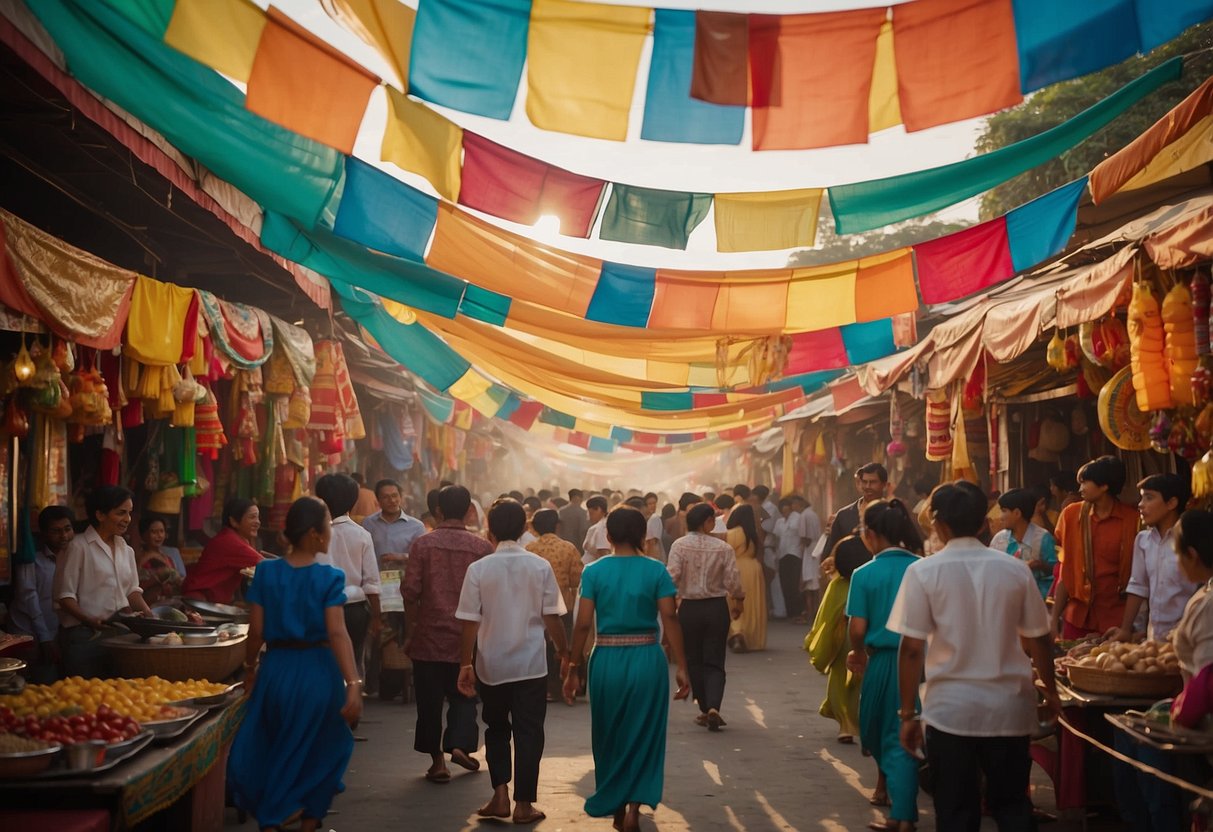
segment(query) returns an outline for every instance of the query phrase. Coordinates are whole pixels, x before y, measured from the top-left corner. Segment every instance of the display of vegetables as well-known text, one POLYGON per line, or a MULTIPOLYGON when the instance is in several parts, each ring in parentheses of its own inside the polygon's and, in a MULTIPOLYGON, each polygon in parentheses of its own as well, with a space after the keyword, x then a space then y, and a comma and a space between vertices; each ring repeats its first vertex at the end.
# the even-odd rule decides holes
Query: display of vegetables
POLYGON ((158 677, 130 679, 84 679, 80 677, 71 677, 48 685, 29 685, 19 694, 0 697, 0 706, 12 710, 20 719, 28 716, 49 717, 76 709, 83 714, 100 713, 103 707, 112 712, 141 721, 150 721, 159 717, 164 704, 192 698, 217 694, 226 690, 226 685, 204 681, 170 682, 158 677))
POLYGON ((1161 315, 1165 332, 1165 356, 1172 403, 1177 406, 1194 404, 1192 377, 1197 367, 1199 355, 1197 346, 1191 294, 1187 286, 1178 282, 1166 295, 1161 306, 1161 315))
POLYGON ((21 718, 8 708, 0 706, 0 736, 8 734, 48 743, 63 745, 97 739, 111 745, 132 738, 141 732, 139 723, 102 705, 95 714, 77 713, 39 717, 32 714, 21 718))
POLYGON ((1130 343, 1132 374, 1138 407, 1142 412, 1172 408, 1172 402, 1165 355, 1165 334, 1159 304, 1148 284, 1139 282, 1134 285, 1128 312, 1128 331, 1130 343))
POLYGON ((1080 667, 1093 668, 1115 672, 1128 672, 1154 674, 1179 674, 1178 659, 1174 651, 1174 646, 1170 642, 1147 641, 1142 643, 1108 642, 1092 644, 1084 656, 1080 651, 1071 651, 1071 657, 1080 656, 1075 663, 1080 667))

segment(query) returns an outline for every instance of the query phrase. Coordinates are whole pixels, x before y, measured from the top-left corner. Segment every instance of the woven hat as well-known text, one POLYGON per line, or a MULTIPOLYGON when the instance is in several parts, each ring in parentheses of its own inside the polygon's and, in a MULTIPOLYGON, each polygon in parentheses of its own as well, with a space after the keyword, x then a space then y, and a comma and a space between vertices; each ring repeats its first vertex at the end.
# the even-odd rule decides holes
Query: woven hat
POLYGON ((1131 367, 1125 367, 1115 373, 1100 391, 1097 404, 1098 419, 1102 431, 1113 444, 1124 450, 1148 450, 1151 446, 1149 431, 1151 419, 1138 408, 1132 382, 1131 367))

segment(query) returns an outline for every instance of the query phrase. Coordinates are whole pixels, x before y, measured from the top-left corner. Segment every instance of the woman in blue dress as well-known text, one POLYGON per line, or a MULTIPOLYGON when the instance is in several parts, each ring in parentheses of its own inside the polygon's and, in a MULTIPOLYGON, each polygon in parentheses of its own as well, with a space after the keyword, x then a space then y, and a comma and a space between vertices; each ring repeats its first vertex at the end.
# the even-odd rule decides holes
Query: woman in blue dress
MULTIPOLYGON (((596 790, 585 802, 585 813, 595 817, 613 816, 616 830, 638 831, 640 804, 656 809, 663 792, 669 688, 668 663, 658 639, 658 616, 677 668, 675 699, 685 699, 690 691, 682 634, 675 611, 676 587, 662 562, 643 556, 646 527, 644 516, 634 508, 620 507, 608 514, 606 530, 613 552, 586 567, 581 577, 580 604, 573 639, 572 656, 581 656, 597 614, 597 640, 587 666, 596 790)), ((580 679, 581 667, 570 664, 563 691, 566 701, 572 704, 580 679)))
POLYGON ((850 620, 849 631, 852 648, 846 665, 855 676, 862 676, 859 707, 859 728, 862 747, 874 756, 892 805, 886 823, 872 823, 869 828, 883 832, 912 832, 917 821, 918 764, 900 744, 898 669, 899 635, 887 629, 886 625, 907 568, 919 558, 911 553, 922 549, 922 541, 915 524, 900 499, 872 501, 865 509, 863 519, 863 538, 869 549, 877 553, 873 559, 855 570, 851 578, 846 613, 850 620))
POLYGON ((329 512, 323 503, 309 496, 296 501, 287 512, 284 534, 292 546, 285 558, 260 562, 246 599, 252 604, 245 666, 250 694, 245 717, 233 744, 226 778, 236 806, 254 815, 261 829, 274 829, 300 813, 304 832, 315 830, 328 811, 334 796, 344 790, 342 779, 354 746, 350 726, 356 722, 362 710, 362 681, 357 678, 351 642, 344 624, 344 575, 339 569, 315 562, 316 555, 327 550, 331 534, 329 512), (263 659, 260 655, 263 642, 267 649, 263 659))

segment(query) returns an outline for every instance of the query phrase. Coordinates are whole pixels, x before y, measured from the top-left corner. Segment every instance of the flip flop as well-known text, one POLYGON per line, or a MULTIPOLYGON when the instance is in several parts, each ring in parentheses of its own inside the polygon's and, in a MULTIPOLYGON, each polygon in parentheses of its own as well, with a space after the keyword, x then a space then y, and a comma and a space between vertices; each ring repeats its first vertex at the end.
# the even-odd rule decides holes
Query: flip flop
POLYGON ((449 783, 451 779, 450 771, 446 770, 436 772, 428 771, 424 774, 426 781, 442 784, 449 783))
POLYGON ((546 814, 538 810, 534 810, 530 815, 524 818, 520 818, 516 816, 513 817, 513 823, 519 825, 527 825, 536 823, 546 818, 546 814))
POLYGON ((854 737, 851 735, 839 735, 837 739, 837 743, 849 745, 854 744, 854 737))
POLYGON ((456 750, 451 752, 451 761, 457 765, 469 771, 474 772, 478 771, 480 767, 479 761, 471 757, 465 752, 461 750, 456 750))
POLYGON ((879 798, 874 796, 868 800, 871 806, 878 807, 890 807, 891 803, 887 795, 879 798))
POLYGON ((886 822, 875 821, 868 823, 867 828, 876 832, 897 832, 898 824, 895 823, 891 824, 886 822))

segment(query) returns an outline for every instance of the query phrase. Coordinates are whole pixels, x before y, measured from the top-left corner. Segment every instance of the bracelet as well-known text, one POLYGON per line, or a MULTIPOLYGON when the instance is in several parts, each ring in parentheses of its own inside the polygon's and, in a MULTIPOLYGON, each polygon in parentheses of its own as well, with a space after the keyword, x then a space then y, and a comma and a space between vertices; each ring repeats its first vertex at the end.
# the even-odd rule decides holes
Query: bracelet
POLYGON ((461 665, 461 670, 464 669, 473 669, 475 665, 471 664, 463 664, 465 665, 461 665))
POLYGON ((899 709, 898 711, 898 715, 901 721, 913 721, 918 720, 922 717, 918 712, 912 709, 907 711, 899 709))
POLYGON ((360 688, 364 684, 362 679, 355 679, 353 680, 346 680, 345 683, 346 688, 354 686, 359 686, 360 688))

